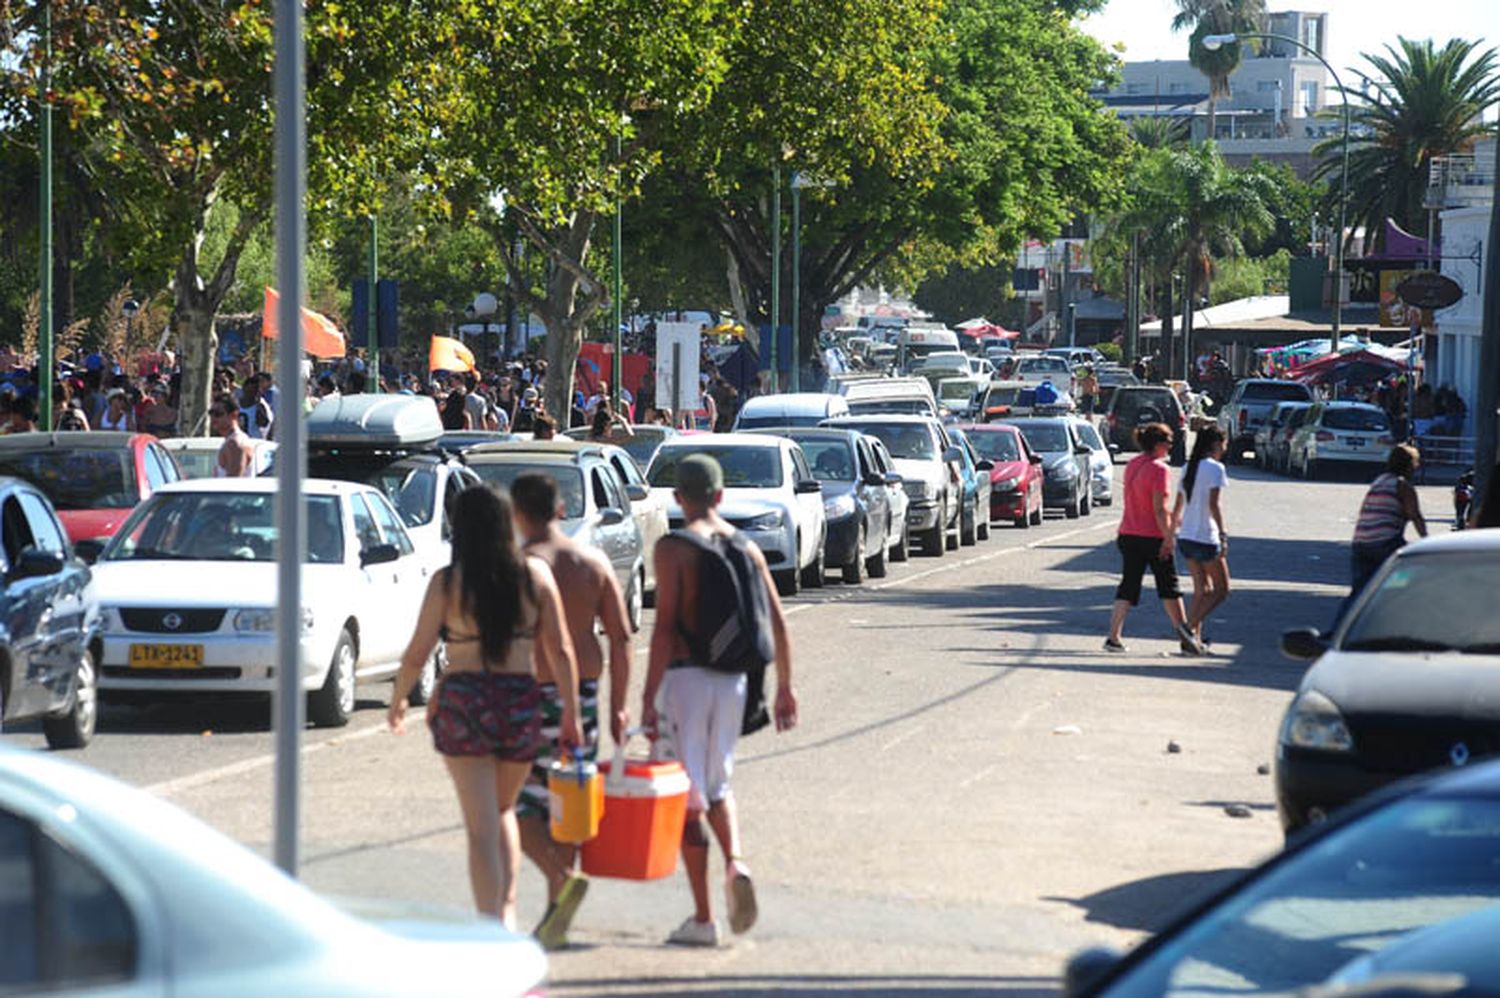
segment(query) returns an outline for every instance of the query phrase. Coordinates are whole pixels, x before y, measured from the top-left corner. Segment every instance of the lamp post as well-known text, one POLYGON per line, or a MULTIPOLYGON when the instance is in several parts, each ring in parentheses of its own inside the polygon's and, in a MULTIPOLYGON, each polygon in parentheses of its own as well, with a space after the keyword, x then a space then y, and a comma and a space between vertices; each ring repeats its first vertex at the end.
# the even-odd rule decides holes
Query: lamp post
POLYGON ((378 309, 378 224, 377 215, 372 211, 368 217, 369 231, 368 272, 369 303, 366 314, 366 336, 373 386, 373 392, 378 394, 382 391, 379 334, 377 317, 378 309))
POLYGON ((39 426, 47 430, 53 429, 52 398, 54 377, 53 340, 53 303, 52 174, 53 160, 52 137, 52 105, 50 91, 50 67, 52 55, 52 27, 51 2, 43 2, 42 61, 39 85, 40 113, 39 117, 40 181, 39 314, 37 372, 38 408, 37 419, 39 426))
POLYGON ((1279 41, 1294 46, 1315 58, 1331 75, 1343 99, 1342 126, 1342 159, 1340 175, 1340 192, 1334 262, 1334 289, 1331 331, 1331 348, 1334 353, 1338 351, 1340 335, 1344 286, 1344 248, 1346 216, 1350 121, 1349 95, 1337 73, 1324 57, 1314 48, 1293 37, 1274 33, 1244 32, 1208 35, 1202 39, 1202 46, 1209 51, 1216 51, 1226 44, 1233 44, 1244 38, 1254 38, 1279 41))
POLYGON ((771 201, 772 222, 771 243, 771 338, 769 354, 770 366, 770 389, 773 394, 780 391, 779 378, 779 349, 781 234, 781 167, 779 159, 773 166, 771 201))
MULTIPOLYGON (((623 271, 622 266, 623 237, 622 232, 622 200, 617 190, 612 230, 613 240, 612 304, 613 346, 611 373, 611 408, 616 413, 621 411, 622 350, 623 346, 621 330, 622 318, 623 271)), ((616 131, 614 150, 617 165, 623 157, 623 144, 621 131, 616 131)), ((630 121, 626 115, 622 120, 622 129, 630 121)))

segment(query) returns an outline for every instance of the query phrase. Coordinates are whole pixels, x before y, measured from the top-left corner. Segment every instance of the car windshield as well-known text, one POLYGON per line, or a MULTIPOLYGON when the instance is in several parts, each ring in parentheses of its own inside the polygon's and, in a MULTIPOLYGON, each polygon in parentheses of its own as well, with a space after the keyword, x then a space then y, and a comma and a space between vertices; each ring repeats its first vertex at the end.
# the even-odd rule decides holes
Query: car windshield
POLYGON ((1259 382, 1245 384, 1241 397, 1242 401, 1306 401, 1309 397, 1309 392, 1304 386, 1293 382, 1259 382))
POLYGON ((1040 356, 1019 359, 1016 370, 1026 372, 1066 372, 1070 370, 1068 364, 1063 358, 1047 356, 1040 356))
POLYGON ((996 462, 1014 462, 1020 460, 1019 444, 1016 435, 1003 431, 975 431, 968 434, 968 438, 976 450, 983 458, 996 462))
POLYGON ((1017 424, 1032 450, 1041 453, 1056 453, 1069 451, 1071 447, 1065 425, 1059 423, 1046 422, 1017 424))
POLYGON ((413 460, 352 453, 325 454, 315 452, 308 460, 309 477, 327 478, 371 485, 383 492, 400 514, 405 525, 411 527, 424 525, 432 521, 437 491, 437 470, 430 464, 415 464, 413 460))
POLYGON ((743 431, 760 428, 769 428, 803 426, 809 427, 816 426, 828 416, 822 413, 812 414, 791 414, 777 413, 757 416, 741 416, 736 428, 743 431))
POLYGON ((1500 655, 1500 616, 1494 612, 1494 594, 1500 591, 1500 560, 1485 552, 1457 552, 1410 555, 1397 560, 1352 620, 1342 640, 1343 650, 1454 650, 1476 654, 1500 655))
POLYGON ((850 414, 885 414, 926 415, 931 413, 933 406, 924 398, 913 397, 909 398, 871 399, 849 401, 850 414))
POLYGON ((518 476, 526 472, 537 472, 551 477, 557 486, 559 502, 563 505, 563 519, 578 519, 584 516, 585 504, 582 471, 570 465, 553 463, 529 463, 522 461, 495 461, 486 460, 472 462, 469 467, 484 481, 498 486, 508 491, 518 476))
POLYGON ((965 381, 957 381, 953 382, 941 382, 939 389, 939 396, 942 400, 951 402, 955 401, 968 402, 974 393, 974 387, 972 383, 965 381))
POLYGON ((896 459, 934 460, 938 457, 936 445, 928 427, 923 424, 860 424, 857 429, 881 439, 896 459))
POLYGON ((1127 425, 1134 421, 1143 409, 1155 409, 1158 417, 1164 419, 1177 413, 1177 402, 1170 389, 1120 389, 1114 395, 1113 412, 1127 421, 1127 425))
POLYGON ((82 448, 55 447, 38 450, 0 454, 0 475, 14 476, 29 482, 45 494, 57 510, 129 509, 140 503, 132 452, 126 448, 82 448))
POLYGON ((819 482, 850 482, 854 480, 856 463, 852 447, 846 440, 832 439, 797 439, 811 467, 813 475, 819 482))
MULTIPOLYGON (((174 492, 157 494, 140 507, 101 554, 101 561, 171 560, 271 562, 275 557, 274 493, 174 492)), ((307 561, 311 563, 341 563, 344 559, 344 530, 338 501, 335 496, 306 496, 304 501, 307 524, 307 561)))
POLYGON ((639 467, 643 469, 649 464, 652 457, 665 438, 666 434, 637 426, 634 436, 618 442, 619 446, 627 452, 639 467))
POLYGON ((1385 432, 1389 430, 1389 422, 1384 412, 1377 409, 1353 408, 1330 408, 1323 413, 1322 424, 1324 428, 1332 430, 1367 432, 1385 432))
POLYGON ((1247 885, 1164 943, 1106 991, 1112 996, 1288 994, 1320 982, 1366 952, 1376 951, 1409 932, 1500 902, 1500 802, 1480 797, 1400 800, 1330 833, 1247 885))
POLYGON ((690 447, 665 448, 659 451, 649 470, 648 481, 654 487, 674 487, 676 482, 676 469, 679 462, 690 454, 703 454, 714 458, 722 468, 725 488, 780 488, 783 482, 781 450, 771 446, 728 446, 697 445, 690 447))

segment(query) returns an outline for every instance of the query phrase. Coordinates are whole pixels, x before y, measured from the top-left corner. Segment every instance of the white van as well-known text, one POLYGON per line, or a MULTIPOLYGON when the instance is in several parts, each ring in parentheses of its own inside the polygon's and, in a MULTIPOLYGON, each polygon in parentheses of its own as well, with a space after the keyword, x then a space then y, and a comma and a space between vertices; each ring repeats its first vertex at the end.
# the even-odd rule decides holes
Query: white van
POLYGON ((871 378, 845 381, 841 385, 850 412, 855 415, 870 414, 911 414, 937 416, 937 406, 932 385, 924 378, 871 378))
POLYGON ((743 431, 782 427, 817 427, 823 420, 849 414, 849 407, 844 397, 836 394, 812 393, 786 393, 758 396, 750 399, 742 405, 733 426, 733 431, 743 431))
POLYGON ((902 330, 897 342, 897 368, 904 372, 908 372, 918 365, 929 354, 943 352, 962 352, 957 334, 943 327, 915 327, 902 330))

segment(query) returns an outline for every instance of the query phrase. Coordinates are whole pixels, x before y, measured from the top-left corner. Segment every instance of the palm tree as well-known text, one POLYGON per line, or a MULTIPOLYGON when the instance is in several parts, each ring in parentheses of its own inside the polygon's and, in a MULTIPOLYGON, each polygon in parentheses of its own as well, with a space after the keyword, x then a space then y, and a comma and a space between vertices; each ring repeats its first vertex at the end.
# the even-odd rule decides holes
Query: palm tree
POLYGON ((1191 28, 1188 60, 1208 78, 1210 86, 1208 139, 1215 138, 1217 100, 1232 95, 1229 78, 1239 66, 1241 59, 1241 45, 1237 42, 1210 51, 1202 45, 1202 38, 1212 34, 1237 34, 1263 32, 1266 21, 1266 0, 1177 0, 1179 10, 1171 23, 1173 32, 1191 28))
MULTIPOLYGON (((1485 112, 1500 103, 1500 58, 1494 48, 1478 51, 1478 43, 1453 38, 1440 50, 1431 40, 1413 41, 1402 37, 1396 47, 1387 46, 1385 55, 1364 55, 1374 73, 1364 74, 1370 88, 1366 94, 1351 90, 1351 133, 1348 172, 1348 232, 1363 224, 1367 232, 1382 234, 1387 217, 1408 230, 1419 231, 1432 158, 1471 151, 1481 138, 1495 134, 1496 124, 1483 122, 1485 112)), ((1329 138, 1313 149, 1322 159, 1313 175, 1336 180, 1341 167, 1340 138, 1329 138)))
POLYGON ((1156 149, 1185 144, 1190 137, 1190 119, 1179 117, 1152 116, 1131 118, 1128 128, 1130 136, 1137 144, 1146 149, 1156 149))

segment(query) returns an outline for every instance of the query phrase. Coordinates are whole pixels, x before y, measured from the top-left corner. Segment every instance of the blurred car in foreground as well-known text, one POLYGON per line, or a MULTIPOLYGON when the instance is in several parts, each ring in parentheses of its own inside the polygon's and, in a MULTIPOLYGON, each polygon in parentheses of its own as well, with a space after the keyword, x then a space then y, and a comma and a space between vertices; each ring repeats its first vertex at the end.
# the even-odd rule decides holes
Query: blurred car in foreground
POLYGON ((37 753, 0 748, 0 967, 0 992, 127 996, 290 995, 348 996, 379 995, 528 994, 545 977, 545 958, 535 943, 505 930, 498 921, 388 908, 383 919, 360 919, 320 898, 242 846, 173 806, 94 771, 37 753))
MULTIPOLYGON (((1286 849, 1199 904, 1125 956, 1101 949, 1080 953, 1067 964, 1064 995, 1121 998, 1200 995, 1495 995, 1496 977, 1465 979, 1459 961, 1474 955, 1460 944, 1444 950, 1437 940, 1471 941, 1477 918, 1493 929, 1500 889, 1500 763, 1491 763, 1390 787, 1344 815, 1291 840, 1286 849), (1416 987, 1413 971, 1426 975, 1425 988, 1416 987)), ((1497 950, 1492 931, 1482 953, 1492 967, 1497 950)))
POLYGON ((1283 826, 1290 833, 1387 782, 1424 770, 1457 766, 1500 752, 1500 616, 1495 612, 1500 588, 1500 530, 1477 530, 1442 535, 1410 544, 1393 555, 1350 609, 1331 642, 1312 630, 1291 631, 1283 636, 1283 649, 1290 657, 1317 660, 1305 675, 1281 725, 1276 767, 1277 798, 1283 826))

